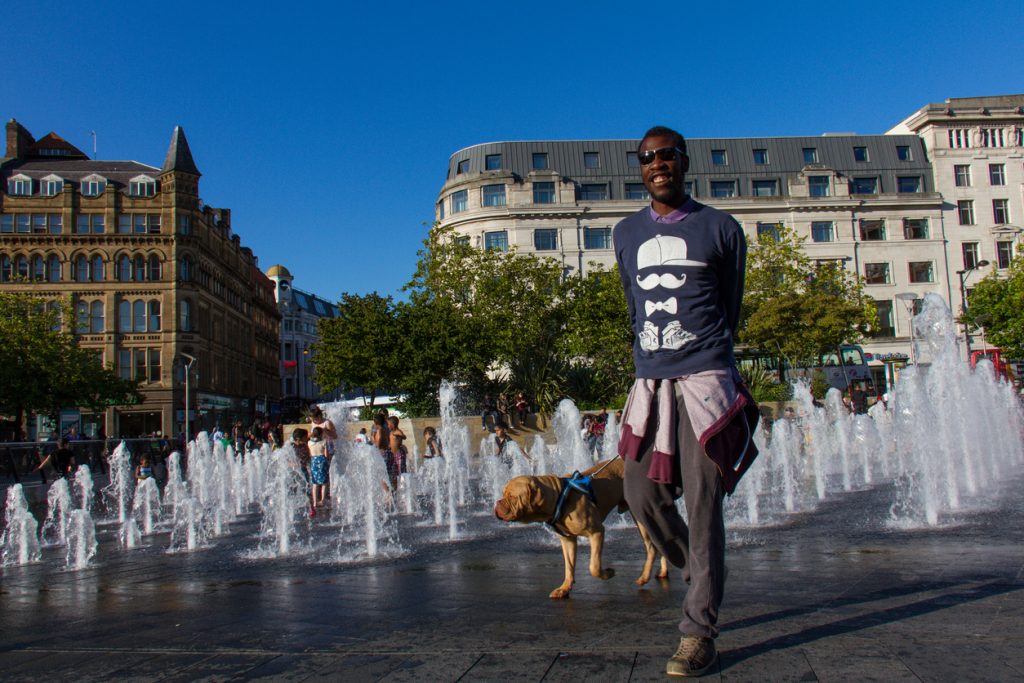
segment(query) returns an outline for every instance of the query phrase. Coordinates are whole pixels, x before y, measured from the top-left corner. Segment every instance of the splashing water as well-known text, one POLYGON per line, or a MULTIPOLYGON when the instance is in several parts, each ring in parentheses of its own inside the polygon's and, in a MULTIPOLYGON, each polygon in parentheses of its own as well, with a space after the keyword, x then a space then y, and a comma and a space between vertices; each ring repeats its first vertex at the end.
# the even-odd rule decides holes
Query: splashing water
POLYGON ((6 524, 2 539, 0 554, 0 563, 5 566, 10 565, 20 565, 38 561, 41 556, 37 532, 38 524, 29 510, 21 483, 8 487, 5 510, 6 524))

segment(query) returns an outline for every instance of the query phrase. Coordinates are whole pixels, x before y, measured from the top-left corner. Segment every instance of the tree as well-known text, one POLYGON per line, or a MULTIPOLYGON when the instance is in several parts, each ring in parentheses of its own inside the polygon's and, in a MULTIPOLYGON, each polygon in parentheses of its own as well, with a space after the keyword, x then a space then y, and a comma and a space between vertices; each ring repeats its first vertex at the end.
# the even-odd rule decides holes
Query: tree
POLYGON ((780 224, 775 229, 763 232, 749 249, 745 293, 738 340, 769 354, 774 354, 794 364, 813 364, 819 356, 842 343, 857 343, 877 322, 877 313, 873 300, 864 294, 862 280, 836 262, 814 263, 802 248, 804 239, 780 224))
POLYGON ((962 321, 972 329, 984 328, 987 341, 1003 350, 1006 358, 1024 358, 1024 247, 1020 247, 1017 258, 1011 262, 1007 275, 1002 278, 994 271, 979 282, 970 294, 969 303, 962 316, 962 321))
POLYGON ((85 407, 97 412, 110 405, 134 404, 143 400, 136 383, 119 378, 112 369, 103 367, 95 351, 79 347, 75 336, 61 330, 61 319, 71 320, 71 307, 66 303, 53 307, 55 302, 24 294, 0 293, 0 412, 14 415, 20 438, 24 416, 35 413, 56 417, 62 407, 85 407))
POLYGON ((338 317, 321 319, 319 323, 320 340, 312 346, 315 368, 315 381, 322 387, 360 387, 370 395, 370 406, 380 392, 398 388, 403 368, 396 306, 390 296, 384 298, 375 292, 364 296, 343 294, 338 304, 339 313, 338 317))

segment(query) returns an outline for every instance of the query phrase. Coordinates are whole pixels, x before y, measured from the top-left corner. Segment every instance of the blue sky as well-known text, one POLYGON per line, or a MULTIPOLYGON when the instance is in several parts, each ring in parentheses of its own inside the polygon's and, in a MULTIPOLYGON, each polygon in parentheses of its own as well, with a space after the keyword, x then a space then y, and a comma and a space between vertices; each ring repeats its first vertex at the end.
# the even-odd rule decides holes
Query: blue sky
POLYGON ((296 275, 296 286, 335 301, 342 292, 396 294, 411 275, 452 153, 463 146, 497 140, 637 137, 654 122, 674 126, 689 137, 805 135, 833 132, 881 133, 924 104, 952 97, 1024 92, 1024 55, 1019 40, 1024 2, 990 2, 976 9, 959 2, 903 3, 688 3, 561 2, 465 3, 120 3, 25 2, 5 3, 0 117, 17 119, 39 138, 51 130, 91 153, 91 130, 98 134, 98 157, 161 164, 175 124, 183 126, 202 176, 201 195, 207 204, 232 209, 233 229, 259 258, 262 269, 281 262, 296 275))

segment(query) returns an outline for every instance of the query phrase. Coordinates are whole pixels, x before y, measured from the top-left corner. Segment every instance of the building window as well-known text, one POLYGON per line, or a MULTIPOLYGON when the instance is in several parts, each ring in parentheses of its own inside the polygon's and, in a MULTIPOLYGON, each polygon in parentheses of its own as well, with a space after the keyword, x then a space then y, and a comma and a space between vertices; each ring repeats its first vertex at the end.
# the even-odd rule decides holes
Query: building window
POLYGON ((930 260, 925 262, 909 262, 908 266, 909 272, 909 279, 910 283, 930 283, 934 282, 933 271, 933 264, 930 260))
POLYGON ((626 153, 627 167, 630 168, 640 168, 640 163, 636 151, 629 151, 626 153))
POLYGON ((1004 164, 990 164, 989 167, 990 185, 995 186, 1004 186, 1006 183, 1005 172, 1005 168, 1004 164))
POLYGON ((641 183, 625 183, 625 198, 632 200, 649 200, 650 196, 645 186, 641 183))
POLYGON ((187 214, 178 214, 178 232, 183 235, 187 235, 191 234, 191 216, 187 214))
POLYGON ((1005 144, 1004 129, 1000 128, 980 128, 981 138, 981 147, 1004 147, 1005 144))
POLYGON ((2 214, 0 217, 0 233, 14 233, 14 214, 2 214))
POLYGON ((486 232, 484 241, 486 250, 492 250, 507 251, 508 249, 507 231, 502 230, 500 231, 496 231, 486 232))
POLYGON ((115 262, 115 270, 114 277, 117 281, 124 282, 130 282, 132 279, 132 274, 133 268, 131 258, 127 255, 121 255, 115 262))
POLYGON ((538 251, 557 250, 557 229, 536 229, 534 232, 534 248, 538 251))
POLYGON ((80 186, 80 191, 83 196, 90 197, 94 197, 98 196, 104 192, 106 187, 106 181, 98 178, 88 178, 81 181, 80 186))
POLYGON ((180 281, 185 282, 191 281, 193 274, 193 264, 192 260, 189 256, 185 256, 180 259, 179 264, 178 273, 180 281))
POLYGON ((132 328, 134 332, 146 332, 147 316, 146 302, 142 300, 137 300, 132 303, 132 318, 133 324, 132 328))
POLYGON ((142 282, 146 281, 146 259, 141 255, 136 255, 134 259, 134 281, 138 282, 142 282))
POLYGON ((97 334, 103 333, 105 328, 104 319, 104 305, 102 301, 95 301, 90 304, 90 333, 97 334))
POLYGON ((881 263, 865 263, 865 283, 871 285, 881 285, 890 284, 889 269, 889 265, 886 261, 881 263))
POLYGON ((963 269, 970 270, 977 268, 979 260, 979 245, 975 242, 966 242, 962 244, 963 269))
POLYGON ((443 199, 437 203, 438 219, 443 221, 445 217, 445 202, 443 199))
POLYGON ((816 221, 811 223, 811 236, 813 242, 833 242, 835 237, 833 221, 816 221))
POLYGON ((43 234, 47 233, 47 214, 32 214, 32 232, 36 234, 43 234))
POLYGON ((966 164, 964 165, 954 165, 954 170, 955 186, 960 187, 967 187, 971 186, 971 166, 966 164))
POLYGON ((463 174, 468 173, 470 168, 468 159, 464 159, 457 162, 457 174, 463 174))
POLYGON ((812 147, 813 148, 803 148, 803 159, 805 164, 815 164, 819 163, 817 149, 812 147))
POLYGON ((753 149, 753 161, 755 165, 765 165, 769 163, 768 154, 767 149, 753 149))
POLYGON ((75 330, 76 334, 87 334, 90 329, 90 307, 88 302, 84 301, 79 301, 76 306, 76 323, 75 330))
POLYGON ((1013 244, 1009 241, 996 241, 997 264, 999 269, 1009 268, 1013 258, 1013 244))
POLYGON ((687 196, 695 196, 696 188, 694 181, 690 180, 686 180, 684 183, 684 191, 687 196))
POLYGON ((73 271, 74 280, 78 282, 88 282, 90 279, 90 266, 88 258, 83 255, 79 255, 75 260, 75 267, 73 271))
POLYGON ((1007 199, 992 199, 993 213, 993 219, 995 224, 1000 225, 1009 223, 1010 219, 1007 199))
POLYGON ((970 148, 970 133, 969 129, 959 128, 948 129, 949 148, 970 148))
POLYGON ((587 201, 599 201, 608 199, 608 184, 600 183, 598 184, 580 184, 580 200, 587 201))
POLYGON ((533 203, 540 204, 555 203, 555 184, 552 180, 545 182, 533 182, 533 203))
POLYGON ((147 377, 146 367, 147 349, 133 349, 134 376, 135 380, 142 382, 146 381, 147 377))
POLYGON ((830 177, 826 176, 809 176, 808 179, 809 195, 812 197, 830 197, 830 177))
POLYGON ((132 331, 131 301, 123 300, 118 303, 118 331, 122 333, 127 333, 132 331))
POLYGON ((118 229, 118 233, 123 234, 158 234, 160 231, 160 214, 146 214, 136 213, 134 214, 122 214, 119 216, 118 229))
POLYGON ((973 200, 959 200, 957 203, 959 222, 960 225, 975 225, 974 214, 973 200))
POLYGON ((736 196, 736 181, 729 180, 731 181, 711 181, 711 196, 717 198, 730 198, 736 196))
POLYGON ((181 299, 179 302, 179 327, 181 332, 192 332, 192 321, 191 302, 186 299, 181 299))
POLYGON ((720 150, 712 150, 711 155, 713 165, 719 166, 728 164, 728 158, 726 150, 718 149, 720 150))
POLYGON ((584 248, 588 250, 595 249, 612 249, 612 230, 610 227, 598 228, 590 228, 588 227, 584 229, 584 248))
POLYGON ((8 179, 8 194, 14 196, 30 196, 32 193, 32 180, 26 176, 16 176, 8 179))
POLYGON ((897 156, 898 160, 903 161, 912 161, 911 149, 909 146, 901 145, 897 145, 896 148, 897 156))
POLYGON ((771 241, 778 242, 780 237, 779 232, 779 224, 773 223, 764 223, 758 222, 756 228, 756 232, 759 242, 762 237, 766 237, 771 241))
POLYGON ((155 254, 148 257, 147 268, 147 280, 152 281, 161 281, 161 265, 159 257, 155 254))
POLYGON ((148 331, 153 332, 161 330, 161 305, 159 301, 153 300, 148 302, 148 331))
POLYGON ((921 178, 918 176, 901 176, 897 178, 897 191, 900 193, 917 193, 921 192, 921 178))
POLYGON ((30 280, 38 282, 42 282, 46 280, 45 267, 45 261, 42 255, 35 255, 32 260, 30 276, 30 280))
POLYGON ((455 192, 451 195, 452 205, 452 212, 453 214, 466 211, 468 207, 468 190, 462 190, 455 192))
POLYGON ((148 352, 149 367, 148 368, 149 381, 152 383, 159 383, 161 379, 160 375, 161 371, 161 350, 156 348, 150 348, 148 352))
POLYGON ((502 166, 502 154, 489 154, 485 156, 485 170, 491 171, 496 170, 501 170, 502 166))
POLYGON ((860 222, 860 237, 862 241, 881 241, 886 239, 886 233, 884 220, 872 220, 862 219, 860 222))
POLYGON ((778 196, 778 182, 773 179, 771 180, 753 180, 752 187, 753 196, 758 197, 771 197, 778 196))
POLYGON ((77 216, 76 233, 81 234, 101 234, 105 232, 105 218, 104 214, 80 214, 77 216))
POLYGON ((101 255, 96 255, 92 257, 91 272, 91 279, 95 282, 101 282, 105 280, 105 271, 103 259, 101 255))
POLYGON ((31 216, 28 214, 16 214, 16 233, 31 233, 31 216))
POLYGON ((892 300, 875 300, 878 319, 878 325, 876 329, 872 330, 871 337, 895 337, 895 331, 892 314, 893 308, 892 300))
POLYGON ((877 194, 878 188, 876 177, 862 177, 858 178, 853 178, 851 185, 851 194, 877 194))
POLYGON ((62 179, 57 176, 48 176, 42 179, 40 186, 40 194, 47 196, 55 196, 63 190, 64 182, 62 179))
POLYGON ((129 195, 135 197, 151 197, 155 196, 156 190, 156 183, 154 179, 145 176, 141 176, 133 179, 129 182, 129 195))
POLYGON ((27 257, 23 255, 16 256, 15 265, 15 271, 18 278, 22 280, 28 280, 29 276, 29 262, 27 257))
POLYGON ((545 170, 549 168, 548 161, 548 153, 536 152, 532 154, 532 170, 545 170))
POLYGON ((47 276, 49 282, 60 282, 62 278, 62 272, 61 274, 62 267, 60 257, 56 255, 51 255, 48 260, 47 276))
POLYGON ((482 202, 484 207, 501 206, 505 206, 506 202, 505 186, 502 184, 497 184, 493 185, 487 185, 482 188, 482 202))
POLYGON ((132 372, 131 361, 132 355, 130 349, 122 349, 118 351, 118 366, 117 368, 118 374, 121 379, 129 380, 133 377, 132 372))
POLYGON ((904 239, 909 240, 915 240, 928 239, 929 235, 928 224, 928 220, 924 218, 918 219, 913 219, 903 218, 904 239))
POLYGON ((8 255, 4 254, 0 256, 0 282, 11 282, 13 274, 11 258, 8 255))
POLYGON ((855 161, 860 162, 865 162, 869 161, 868 154, 868 148, 861 146, 853 146, 854 157, 855 161))
POLYGON ((599 152, 584 152, 584 167, 587 169, 596 169, 601 167, 600 160, 600 156, 599 152))

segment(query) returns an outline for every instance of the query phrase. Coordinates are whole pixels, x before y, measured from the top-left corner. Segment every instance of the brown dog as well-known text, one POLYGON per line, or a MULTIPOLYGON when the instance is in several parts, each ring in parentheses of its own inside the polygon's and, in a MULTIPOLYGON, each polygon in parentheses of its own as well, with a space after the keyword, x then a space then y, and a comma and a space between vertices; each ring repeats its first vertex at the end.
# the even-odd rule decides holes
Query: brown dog
MULTIPOLYGON (((582 475, 593 475, 591 484, 596 504, 580 491, 570 488, 558 519, 553 519, 564 484, 559 477, 552 475, 522 476, 511 479, 505 486, 502 497, 495 505, 495 515, 503 521, 527 523, 536 522, 550 522, 559 533, 565 566, 564 583, 549 594, 551 598, 567 598, 574 583, 578 536, 588 536, 591 548, 590 575, 606 580, 615 575, 612 568, 602 568, 601 557, 604 538, 603 522, 612 509, 627 510, 623 489, 624 464, 620 458, 614 458, 611 462, 605 461, 586 471, 582 475)), ((642 525, 636 524, 647 552, 643 570, 635 584, 643 585, 649 581, 656 556, 656 550, 646 529, 642 525)), ((668 564, 663 556, 658 578, 668 578, 668 564)))

